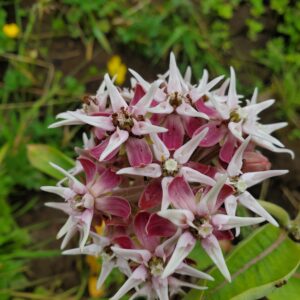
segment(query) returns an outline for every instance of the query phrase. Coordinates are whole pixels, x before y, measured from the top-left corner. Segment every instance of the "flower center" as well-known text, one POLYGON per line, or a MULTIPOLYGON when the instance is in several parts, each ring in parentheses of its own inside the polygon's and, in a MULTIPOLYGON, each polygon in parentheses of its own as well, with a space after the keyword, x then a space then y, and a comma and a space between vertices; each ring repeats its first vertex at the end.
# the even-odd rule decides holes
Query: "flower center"
POLYGON ((175 176, 177 173, 179 168, 178 163, 175 159, 169 158, 171 159, 166 160, 163 164, 163 172, 164 176, 175 176))
POLYGON ((163 273, 164 269, 164 264, 162 258, 160 258, 155 256, 151 258, 148 264, 149 265, 150 273, 154 276, 159 276, 163 273))
POLYGON ((202 218, 196 218, 193 223, 194 227, 190 227, 190 230, 194 237, 199 238, 205 238, 210 235, 211 235, 213 231, 213 227, 210 223, 208 219, 204 217, 200 217, 202 218))
POLYGON ((128 110, 123 107, 122 107, 119 112, 115 113, 112 114, 112 122, 115 127, 118 127, 123 130, 131 131, 131 130, 134 125, 134 121, 132 120, 136 119, 138 121, 144 121, 144 117, 141 115, 135 116, 128 111, 128 110))
POLYGON ((247 115, 240 107, 235 110, 233 110, 230 114, 230 121, 237 123, 241 121, 242 120, 246 119, 247 115))
POLYGON ((237 192, 240 193, 244 193, 247 189, 247 185, 245 181, 243 180, 238 176, 236 177, 234 177, 230 178, 230 180, 231 184, 235 187, 237 192))
POLYGON ((186 97, 183 95, 177 92, 176 92, 169 94, 169 101, 170 105, 171 105, 175 108, 176 108, 182 104, 182 102, 185 102, 186 101, 186 97))

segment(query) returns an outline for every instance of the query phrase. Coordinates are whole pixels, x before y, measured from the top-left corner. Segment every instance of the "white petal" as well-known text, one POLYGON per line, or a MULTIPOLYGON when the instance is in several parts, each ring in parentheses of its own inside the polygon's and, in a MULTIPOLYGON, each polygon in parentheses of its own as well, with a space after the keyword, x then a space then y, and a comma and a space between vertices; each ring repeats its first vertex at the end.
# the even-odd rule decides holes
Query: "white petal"
POLYGON ((244 192, 244 193, 240 195, 238 199, 241 204, 258 215, 262 217, 275 226, 278 227, 278 223, 258 202, 249 192, 244 192))
POLYGON ((150 137, 153 143, 152 147, 153 147, 154 154, 156 159, 161 162, 161 161, 166 160, 170 157, 170 154, 168 149, 164 143, 159 137, 158 135, 154 133, 155 134, 150 134, 150 137))
POLYGON ((232 216, 221 214, 217 214, 213 216, 212 217, 212 223, 219 228, 217 229, 220 230, 229 230, 236 227, 247 226, 254 225, 265 221, 265 219, 260 217, 240 217, 232 216))
POLYGON ((168 279, 162 279, 157 277, 153 277, 152 279, 153 287, 159 299, 160 300, 169 300, 168 289, 168 279))
POLYGON ((174 152, 174 158, 181 164, 187 163, 193 153, 197 148, 198 147, 200 142, 204 139, 208 131, 208 128, 203 129, 201 132, 193 136, 189 141, 179 148, 174 152))
POLYGON ((260 124, 261 128, 266 132, 270 134, 271 133, 282 128, 286 127, 289 124, 286 122, 277 122, 279 123, 265 124, 260 124))
POLYGON ((193 213, 188 210, 182 209, 167 209, 165 210, 159 211, 157 214, 162 217, 167 219, 177 226, 182 227, 186 227, 189 225, 186 225, 194 220, 194 216, 193 213))
POLYGON ((161 182, 162 190, 162 201, 161 210, 165 210, 169 207, 170 203, 171 203, 169 194, 168 190, 169 186, 173 179, 173 177, 164 177, 161 182))
POLYGON ((227 171, 228 175, 232 177, 240 175, 241 170, 243 163, 243 156, 246 149, 251 139, 251 136, 248 136, 245 140, 239 147, 236 151, 229 164, 227 168, 227 171))
POLYGON ((150 106, 156 92, 158 88, 158 86, 157 82, 154 82, 150 87, 148 91, 138 102, 135 106, 134 109, 135 114, 137 114, 144 115, 148 107, 150 106))
POLYGON ((201 199, 198 205, 199 212, 204 213, 209 213, 214 212, 216 204, 218 197, 219 194, 227 179, 227 175, 223 175, 219 177, 216 183, 201 199))
POLYGON ((273 105, 275 101, 274 99, 270 99, 262 102, 250 105, 244 107, 243 109, 249 113, 255 113, 253 114, 257 115, 262 111, 266 109, 272 105, 273 105))
POLYGON ((181 82, 179 73, 180 73, 177 66, 175 57, 173 52, 172 51, 170 55, 170 59, 169 70, 170 70, 168 84, 168 88, 167 86, 168 92, 169 94, 175 92, 181 93, 182 91, 181 82))
POLYGON ((164 101, 153 107, 151 107, 147 108, 147 111, 151 113, 160 114, 169 114, 173 112, 174 110, 174 108, 168 103, 170 102, 164 101))
POLYGON ((206 287, 205 287, 197 285, 187 282, 180 280, 174 277, 172 277, 169 279, 170 285, 172 285, 177 287, 181 286, 182 287, 188 287, 194 289, 201 290, 205 290, 208 288, 206 287))
POLYGON ((112 260, 107 259, 103 259, 101 265, 101 271, 97 281, 96 288, 99 290, 103 285, 105 281, 110 274, 114 268, 116 266, 114 261, 112 260))
POLYGON ((192 71, 190 66, 188 66, 184 75, 184 80, 189 83, 191 83, 192 71))
POLYGON ((128 106, 126 102, 121 95, 118 90, 114 85, 111 80, 108 74, 105 74, 104 78, 107 88, 109 94, 113 112, 118 112, 123 106, 123 108, 127 108, 128 106))
POLYGON ((82 255, 80 254, 95 256, 99 256, 103 248, 98 245, 92 244, 89 245, 85 246, 81 249, 79 248, 69 249, 62 252, 63 255, 82 255))
POLYGON ((150 87, 150 83, 143 79, 142 76, 132 69, 129 68, 129 72, 135 77, 138 83, 142 86, 144 90, 148 91, 148 90, 150 87))
POLYGON ((208 176, 199 172, 199 171, 192 169, 193 168, 183 166, 180 170, 180 174, 184 176, 185 179, 189 182, 196 182, 201 183, 207 185, 213 186, 216 182, 215 180, 208 176))
POLYGON ((144 135, 154 133, 160 133, 168 131, 167 129, 159 126, 153 125, 149 122, 145 121, 136 121, 134 118, 133 123, 134 121, 134 125, 131 131, 132 131, 133 134, 138 135, 144 135))
POLYGON ((228 93, 228 98, 227 102, 229 107, 231 110, 237 107, 238 103, 238 98, 236 90, 236 78, 234 69, 231 66, 230 68, 230 81, 228 93))
POLYGON ((105 149, 102 153, 100 157, 100 161, 102 161, 109 156, 112 152, 118 148, 128 139, 129 135, 129 133, 128 132, 124 130, 120 130, 118 127, 117 129, 111 136, 109 140, 109 142, 105 149))
POLYGON ((218 242, 218 241, 214 235, 210 235, 210 236, 202 240, 201 244, 208 255, 216 265, 225 278, 230 282, 231 282, 231 277, 224 258, 223 255, 221 248, 218 242))
POLYGON ((43 186, 42 185, 41 190, 51 193, 53 193, 65 199, 68 199, 73 197, 77 194, 74 191, 69 188, 65 187, 53 186, 43 186))
POLYGON ((220 102, 220 97, 216 95, 211 94, 209 99, 212 103, 214 107, 218 112, 220 115, 224 120, 228 120, 230 116, 230 112, 228 106, 220 102))
POLYGON ((174 273, 177 268, 182 262, 190 253, 193 249, 195 245, 196 241, 192 235, 188 232, 184 232, 180 237, 173 253, 169 261, 166 266, 162 275, 162 278, 165 278, 169 276, 174 273))
POLYGON ((125 249, 118 247, 113 246, 111 249, 114 253, 124 259, 128 260, 132 260, 136 262, 141 264, 143 263, 147 263, 150 259, 152 255, 151 254, 148 250, 140 249, 125 249))
POLYGON ((242 125, 242 121, 241 121, 237 123, 235 122, 229 122, 228 127, 228 128, 235 138, 239 140, 241 142, 245 141, 244 140, 243 135, 242 137, 243 130, 242 125))
POLYGON ((194 277, 199 279, 214 280, 214 278, 208 274, 207 274, 196 269, 184 263, 182 263, 176 271, 177 274, 180 274, 189 276, 194 277))
POLYGON ((67 177, 72 182, 73 186, 76 190, 76 192, 79 192, 84 193, 86 190, 86 188, 81 182, 68 172, 59 166, 51 162, 49 162, 50 165, 57 170, 67 177))
POLYGON ((248 188, 257 184, 271 177, 278 176, 280 176, 288 173, 290 171, 286 170, 267 170, 269 171, 250 172, 246 173, 241 176, 241 180, 242 180, 247 184, 247 188, 248 188))
POLYGON ((161 176, 161 169, 160 165, 153 163, 143 167, 129 167, 120 169, 117 173, 118 175, 127 174, 131 175, 144 176, 153 178, 157 178, 161 176))
MULTIPOLYGON (((234 216, 236 215, 237 205, 237 198, 235 196, 231 195, 232 196, 227 197, 224 202, 226 213, 230 216, 234 216)), ((238 227, 236 227, 235 231, 235 235, 236 237, 239 236, 240 232, 240 228, 238 227)))
POLYGON ((192 117, 197 117, 202 118, 207 120, 210 118, 207 115, 201 112, 199 112, 190 105, 191 104, 186 103, 182 103, 181 105, 176 108, 176 112, 180 115, 192 117))
POLYGON ((138 285, 145 281, 147 277, 147 271, 145 267, 143 266, 139 266, 132 274, 119 290, 110 300, 118 300, 121 298, 129 291, 133 288, 136 287, 138 287, 138 285))

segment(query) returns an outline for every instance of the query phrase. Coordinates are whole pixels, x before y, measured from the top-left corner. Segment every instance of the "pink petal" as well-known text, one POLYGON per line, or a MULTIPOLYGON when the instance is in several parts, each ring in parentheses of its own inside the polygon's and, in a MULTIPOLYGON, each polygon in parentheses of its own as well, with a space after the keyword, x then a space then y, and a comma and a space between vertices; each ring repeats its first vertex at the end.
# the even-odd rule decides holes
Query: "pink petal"
POLYGON ((95 163, 91 160, 87 158, 81 157, 78 158, 78 159, 84 170, 86 177, 86 182, 88 183, 93 180, 94 177, 96 172, 96 167, 95 163))
POLYGON ((107 168, 100 175, 96 180, 90 189, 91 189, 94 196, 97 197, 104 193, 111 191, 121 183, 121 177, 111 170, 107 168))
POLYGON ((266 171, 270 170, 271 166, 271 164, 268 158, 261 154, 261 153, 253 151, 246 151, 244 154, 243 159, 243 163, 242 172, 244 173, 253 172, 266 171))
POLYGON ((194 103, 198 111, 203 113, 207 115, 207 116, 211 118, 214 117, 214 118, 218 116, 218 114, 214 108, 208 106, 207 107, 201 97, 201 99, 200 99, 194 103))
POLYGON ((189 210, 193 212, 196 212, 197 208, 196 207, 195 198, 193 193, 189 185, 185 180, 183 177, 177 177, 173 178, 175 179, 170 183, 168 191, 169 191, 170 198, 173 205, 177 208, 189 210))
POLYGON ((135 216, 134 223, 134 231, 137 237, 143 248, 144 248, 152 252, 156 247, 159 243, 159 237, 151 236, 147 233, 146 228, 148 222, 150 217, 150 213, 146 212, 140 212, 135 216))
POLYGON ((135 104, 139 102, 139 101, 145 94, 145 92, 142 86, 140 85, 142 84, 137 83, 135 87, 135 90, 134 95, 130 103, 130 106, 134 106, 135 104))
POLYGON ((217 144, 221 141, 224 136, 226 132, 226 128, 219 123, 217 122, 212 122, 202 126, 197 130, 196 130, 194 134, 196 134, 206 128, 208 128, 208 132, 204 139, 203 138, 199 145, 201 147, 211 147, 217 144))
POLYGON ((150 164, 152 161, 152 153, 150 148, 147 142, 143 139, 131 137, 127 140, 126 145, 126 151, 129 162, 132 167, 141 167, 150 164))
POLYGON ((162 200, 162 189, 161 185, 160 180, 152 180, 145 188, 139 200, 139 208, 140 208, 144 210, 152 208, 160 205, 162 200))
POLYGON ((221 148, 219 155, 220 159, 225 162, 228 163, 229 163, 232 158, 234 154, 237 140, 231 133, 228 133, 227 138, 226 136, 225 142, 221 148))
POLYGON ((113 239, 113 243, 118 245, 122 248, 127 249, 134 249, 135 247, 135 246, 132 240, 127 236, 119 236, 113 239))
POLYGON ((205 120, 198 118, 183 116, 182 115, 182 119, 185 130, 188 136, 191 137, 193 136, 196 130, 206 123, 205 120))
POLYGON ((169 130, 166 132, 161 134, 160 137, 169 150, 175 150, 179 148, 183 143, 184 135, 185 133, 183 125, 180 116, 171 114, 173 115, 171 115, 167 116, 166 120, 163 125, 163 127, 167 128, 169 130))
POLYGON ((232 186, 225 184, 224 185, 220 191, 218 195, 217 201, 216 204, 216 208, 217 208, 221 207, 226 199, 234 193, 234 190, 232 186))
POLYGON ((117 149, 128 139, 129 135, 128 131, 120 130, 118 127, 117 130, 111 136, 109 140, 109 142, 107 146, 100 156, 100 161, 102 161, 104 160, 117 149))
POLYGON ((128 201, 121 197, 113 196, 108 196, 106 197, 96 198, 95 205, 96 209, 110 215, 116 216, 118 217, 125 218, 125 219, 129 217, 131 212, 131 208, 128 202, 128 201))
POLYGON ((177 229, 176 228, 173 223, 166 219, 161 217, 160 216, 156 214, 152 214, 149 219, 146 228, 146 230, 150 236, 169 237, 174 235, 175 234, 177 229))

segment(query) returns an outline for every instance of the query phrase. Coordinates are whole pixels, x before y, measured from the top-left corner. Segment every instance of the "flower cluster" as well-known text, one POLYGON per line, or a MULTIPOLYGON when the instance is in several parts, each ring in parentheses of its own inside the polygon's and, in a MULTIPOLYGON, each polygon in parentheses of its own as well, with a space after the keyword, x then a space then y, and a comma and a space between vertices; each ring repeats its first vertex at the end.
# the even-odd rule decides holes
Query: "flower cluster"
POLYGON ((191 71, 189 67, 184 76, 180 73, 173 54, 171 54, 169 70, 150 84, 132 69, 131 89, 117 88, 107 74, 95 96, 84 97, 82 108, 75 111, 68 111, 58 115, 59 121, 51 125, 52 128, 67 125, 86 125, 91 136, 84 135, 84 147, 75 149, 78 156, 75 168, 67 171, 56 165, 52 164, 65 178, 55 186, 41 187, 44 191, 55 193, 65 200, 61 203, 47 203, 48 206, 62 210, 69 216, 57 237, 63 237, 62 248, 66 246, 70 239, 79 231, 80 237, 79 248, 67 250, 63 254, 86 254, 102 258, 102 267, 97 284, 99 289, 112 270, 116 267, 129 278, 111 299, 117 300, 133 289, 133 298, 144 295, 149 299, 166 299, 175 294, 183 292, 183 287, 206 289, 195 284, 189 277, 213 280, 211 276, 198 270, 188 256, 198 242, 227 280, 231 280, 222 252, 219 241, 232 239, 239 234, 240 227, 252 225, 267 221, 277 226, 277 222, 259 203, 247 189, 268 178, 285 174, 287 170, 270 170, 271 165, 266 157, 256 150, 257 146, 276 152, 292 153, 271 133, 287 125, 282 123, 264 125, 259 122, 258 114, 273 104, 274 99, 256 103, 257 89, 250 100, 242 101, 242 96, 237 93, 235 71, 231 68, 230 78, 223 80, 223 75, 210 81, 206 70, 197 84, 191 84, 191 71), (256 216, 242 217, 236 215, 238 205, 243 205, 256 216), (97 234, 97 225, 105 228, 102 235, 97 234))

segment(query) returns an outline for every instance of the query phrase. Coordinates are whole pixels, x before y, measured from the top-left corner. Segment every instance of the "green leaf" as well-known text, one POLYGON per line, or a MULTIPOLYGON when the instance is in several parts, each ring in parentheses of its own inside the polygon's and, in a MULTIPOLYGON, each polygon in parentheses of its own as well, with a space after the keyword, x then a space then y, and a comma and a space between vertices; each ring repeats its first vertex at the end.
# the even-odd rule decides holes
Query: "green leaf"
POLYGON ((185 300, 199 299, 204 300, 256 300, 269 294, 287 280, 297 269, 300 263, 300 246, 288 238, 287 233, 283 230, 270 225, 266 225, 256 231, 237 246, 229 256, 226 261, 232 277, 232 283, 227 283, 218 270, 215 268, 209 273, 215 278, 215 282, 202 282, 201 285, 206 285, 210 288, 206 291, 200 291, 192 290, 185 298, 185 300))
POLYGON ((75 164, 73 160, 55 148, 47 145, 39 144, 28 144, 27 147, 27 155, 30 162, 34 167, 48 175, 56 179, 60 179, 63 177, 61 173, 52 167, 49 163, 50 162, 54 163, 60 166, 65 169, 71 169, 75 164))
POLYGON ((281 287, 277 289, 271 294, 268 297, 269 300, 274 300, 291 299, 298 299, 298 298, 300 294, 300 269, 298 269, 298 270, 289 280, 286 284, 283 283, 282 287, 281 287))

